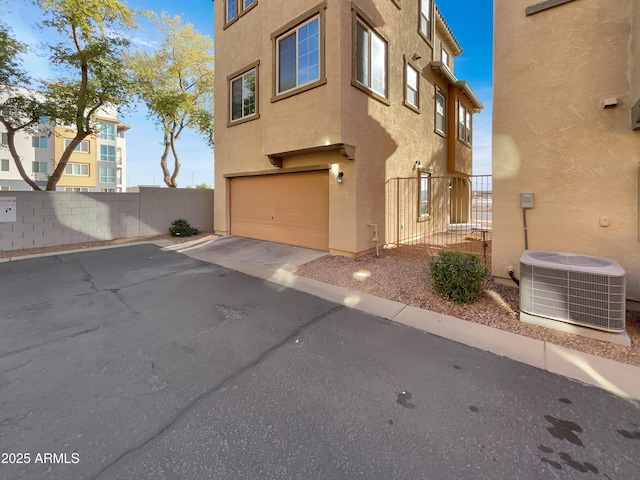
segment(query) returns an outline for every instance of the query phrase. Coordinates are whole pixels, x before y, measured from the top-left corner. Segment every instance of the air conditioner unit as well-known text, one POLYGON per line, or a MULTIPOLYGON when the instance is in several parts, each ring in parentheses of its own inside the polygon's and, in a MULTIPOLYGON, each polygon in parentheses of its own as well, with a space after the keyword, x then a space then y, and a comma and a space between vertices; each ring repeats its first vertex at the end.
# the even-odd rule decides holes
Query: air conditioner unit
POLYGON ((527 314, 612 332, 625 332, 625 317, 626 285, 625 272, 615 260, 561 252, 535 251, 525 250, 520 259, 520 311, 527 314))

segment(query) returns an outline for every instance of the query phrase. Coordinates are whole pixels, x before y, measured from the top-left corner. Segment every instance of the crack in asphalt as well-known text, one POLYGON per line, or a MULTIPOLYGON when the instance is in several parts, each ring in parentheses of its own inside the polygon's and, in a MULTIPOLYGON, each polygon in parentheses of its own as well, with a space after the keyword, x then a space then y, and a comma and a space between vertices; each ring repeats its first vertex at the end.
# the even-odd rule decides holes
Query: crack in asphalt
POLYGON ((166 423, 154 434, 140 444, 131 448, 124 452, 114 460, 99 471, 93 480, 97 480, 115 466, 123 461, 135 452, 143 450, 149 444, 161 436, 181 419, 185 415, 197 407, 205 400, 216 393, 228 383, 264 361, 272 354, 287 344, 300 335, 304 331, 318 323, 322 320, 337 312, 347 308, 341 305, 333 308, 311 319, 302 325, 281 341, 264 351, 253 360, 241 367, 236 371, 225 377, 183 407, 166 423))
POLYGON ((92 333, 100 329, 101 325, 93 328, 84 330, 68 335, 61 337, 54 338, 40 343, 24 347, 20 349, 0 354, 0 359, 4 358, 38 348, 45 345, 56 342, 63 341, 80 336, 85 334, 92 333))

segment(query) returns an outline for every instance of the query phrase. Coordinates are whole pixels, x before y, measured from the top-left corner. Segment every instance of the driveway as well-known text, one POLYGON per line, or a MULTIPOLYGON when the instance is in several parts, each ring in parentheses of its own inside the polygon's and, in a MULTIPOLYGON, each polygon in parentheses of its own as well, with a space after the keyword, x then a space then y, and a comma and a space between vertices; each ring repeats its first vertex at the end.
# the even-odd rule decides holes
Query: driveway
POLYGON ((640 411, 636 403, 541 370, 427 334, 272 283, 149 244, 0 263, 0 479, 419 479, 630 479, 636 477, 640 460, 640 411))

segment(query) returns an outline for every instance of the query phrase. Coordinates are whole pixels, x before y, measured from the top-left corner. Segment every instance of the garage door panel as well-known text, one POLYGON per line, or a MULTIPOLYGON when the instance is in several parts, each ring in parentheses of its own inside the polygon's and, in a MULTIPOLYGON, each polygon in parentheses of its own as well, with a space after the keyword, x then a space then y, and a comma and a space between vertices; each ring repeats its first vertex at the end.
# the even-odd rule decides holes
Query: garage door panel
POLYGON ((249 177, 239 177, 231 180, 231 234, 236 235, 302 246, 324 250, 328 250, 329 199, 328 194, 328 182, 329 176, 327 171, 316 171, 249 177))

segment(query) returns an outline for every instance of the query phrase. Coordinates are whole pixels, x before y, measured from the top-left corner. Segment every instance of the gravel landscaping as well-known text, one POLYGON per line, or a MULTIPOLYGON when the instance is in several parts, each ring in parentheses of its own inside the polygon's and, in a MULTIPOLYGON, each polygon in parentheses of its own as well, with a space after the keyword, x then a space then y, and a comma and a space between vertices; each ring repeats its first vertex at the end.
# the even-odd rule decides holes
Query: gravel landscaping
POLYGON ((519 288, 497 284, 489 280, 480 299, 472 304, 456 305, 440 297, 427 285, 427 269, 429 256, 434 253, 425 247, 402 246, 398 248, 382 249, 378 258, 373 254, 354 259, 338 256, 325 256, 299 267, 296 271, 298 275, 437 312, 563 346, 576 350, 634 365, 640 366, 640 315, 636 312, 627 312, 627 330, 633 346, 627 347, 519 322, 519 288))

